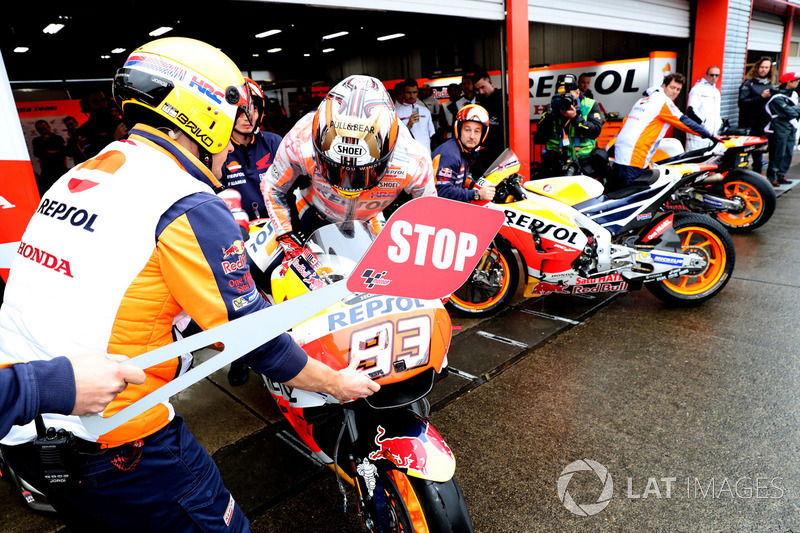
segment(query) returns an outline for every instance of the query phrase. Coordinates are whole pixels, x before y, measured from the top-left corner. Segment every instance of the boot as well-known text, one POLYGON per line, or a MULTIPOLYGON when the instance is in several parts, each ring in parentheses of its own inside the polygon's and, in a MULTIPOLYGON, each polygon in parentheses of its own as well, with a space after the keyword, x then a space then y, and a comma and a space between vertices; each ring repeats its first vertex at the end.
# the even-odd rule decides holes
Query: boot
POLYGON ((230 385, 235 386, 239 386, 245 383, 249 377, 249 369, 242 361, 237 360, 232 362, 227 375, 230 385))

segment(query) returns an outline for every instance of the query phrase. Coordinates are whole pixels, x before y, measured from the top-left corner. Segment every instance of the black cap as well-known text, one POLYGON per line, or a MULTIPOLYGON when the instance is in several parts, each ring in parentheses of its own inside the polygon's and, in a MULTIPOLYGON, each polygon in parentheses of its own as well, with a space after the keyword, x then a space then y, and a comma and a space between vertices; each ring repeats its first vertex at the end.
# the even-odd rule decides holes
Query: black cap
POLYGON ((556 90, 556 94, 563 94, 578 89, 577 80, 575 76, 571 74, 567 74, 557 83, 556 90))

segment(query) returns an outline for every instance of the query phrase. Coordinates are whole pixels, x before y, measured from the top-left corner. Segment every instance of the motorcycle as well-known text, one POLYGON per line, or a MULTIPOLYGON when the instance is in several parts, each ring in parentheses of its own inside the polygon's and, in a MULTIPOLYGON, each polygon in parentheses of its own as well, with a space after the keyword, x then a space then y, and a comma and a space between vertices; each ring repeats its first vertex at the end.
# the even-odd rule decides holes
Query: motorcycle
POLYGON ((663 139, 655 158, 658 166, 688 163, 714 165, 707 176, 676 190, 673 196, 665 205, 665 209, 689 211, 713 216, 730 231, 748 232, 763 226, 773 215, 777 200, 774 189, 765 177, 746 168, 749 154, 766 148, 767 139, 751 136, 725 136, 717 146, 684 152, 680 141, 673 139, 663 139))
MULTIPOLYGON (((381 385, 381 390, 371 396, 342 404, 330 396, 287 387, 263 377, 267 388, 294 431, 313 454, 335 472, 347 509, 343 480, 356 488, 358 504, 364 525, 372 532, 422 531, 439 532, 472 532, 471 521, 460 489, 454 477, 456 459, 448 445, 428 420, 429 406, 425 397, 447 372, 447 355, 451 338, 451 320, 441 300, 424 300, 359 293, 352 294, 291 330, 292 337, 312 357, 337 370, 349 366, 361 370, 381 385)), ((272 270, 263 274, 271 281, 264 294, 277 303, 323 287, 347 276, 376 237, 364 222, 324 226, 308 237, 303 254, 293 260, 282 275, 277 267, 281 248, 275 245, 274 230, 267 220, 256 222, 245 245, 256 267, 272 270)))
POLYGON ((697 305, 713 297, 725 287, 734 269, 735 253, 733 242, 725 228, 708 216, 685 212, 662 211, 662 207, 680 188, 709 172, 708 166, 687 164, 659 167, 646 172, 630 186, 604 195, 603 185, 588 176, 560 177, 530 181, 523 186, 518 172, 520 165, 514 152, 507 148, 476 184, 493 183, 497 189, 494 201, 484 203, 487 208, 503 211, 507 220, 466 283, 450 296, 446 307, 457 314, 476 317, 493 315, 509 304, 519 284, 520 273, 514 249, 519 256, 525 276, 524 298, 551 294, 579 294, 630 291, 644 287, 667 304, 679 306, 697 305))

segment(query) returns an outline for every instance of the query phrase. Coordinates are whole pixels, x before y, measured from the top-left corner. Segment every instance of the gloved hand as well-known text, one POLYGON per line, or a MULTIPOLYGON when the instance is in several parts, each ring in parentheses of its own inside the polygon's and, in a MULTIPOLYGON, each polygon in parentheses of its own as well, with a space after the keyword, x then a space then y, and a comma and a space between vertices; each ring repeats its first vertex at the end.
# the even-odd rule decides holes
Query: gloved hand
POLYGON ((281 277, 286 271, 290 262, 302 253, 303 247, 299 238, 295 233, 291 232, 277 237, 278 242, 281 246, 284 252, 284 256, 281 267, 280 273, 281 277))

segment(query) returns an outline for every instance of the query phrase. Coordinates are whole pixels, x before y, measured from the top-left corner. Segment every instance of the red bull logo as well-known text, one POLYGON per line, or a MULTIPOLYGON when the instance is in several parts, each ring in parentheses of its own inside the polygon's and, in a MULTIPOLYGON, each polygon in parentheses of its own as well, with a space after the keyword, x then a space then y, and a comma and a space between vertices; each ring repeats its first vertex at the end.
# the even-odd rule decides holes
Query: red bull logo
POLYGON ((418 437, 406 436, 391 437, 385 438, 386 429, 378 425, 377 432, 374 442, 380 448, 368 455, 371 460, 387 459, 400 468, 404 468, 425 475, 429 475, 429 457, 438 453, 453 458, 452 452, 443 439, 433 427, 428 425, 424 433, 418 437))
POLYGON ((240 255, 244 254, 245 250, 245 243, 241 240, 237 240, 228 248, 223 250, 223 256, 228 257, 232 255, 240 255))
POLYGON ((554 293, 569 294, 569 291, 565 287, 561 285, 544 282, 540 282, 532 289, 531 294, 534 295, 546 295, 554 293))

